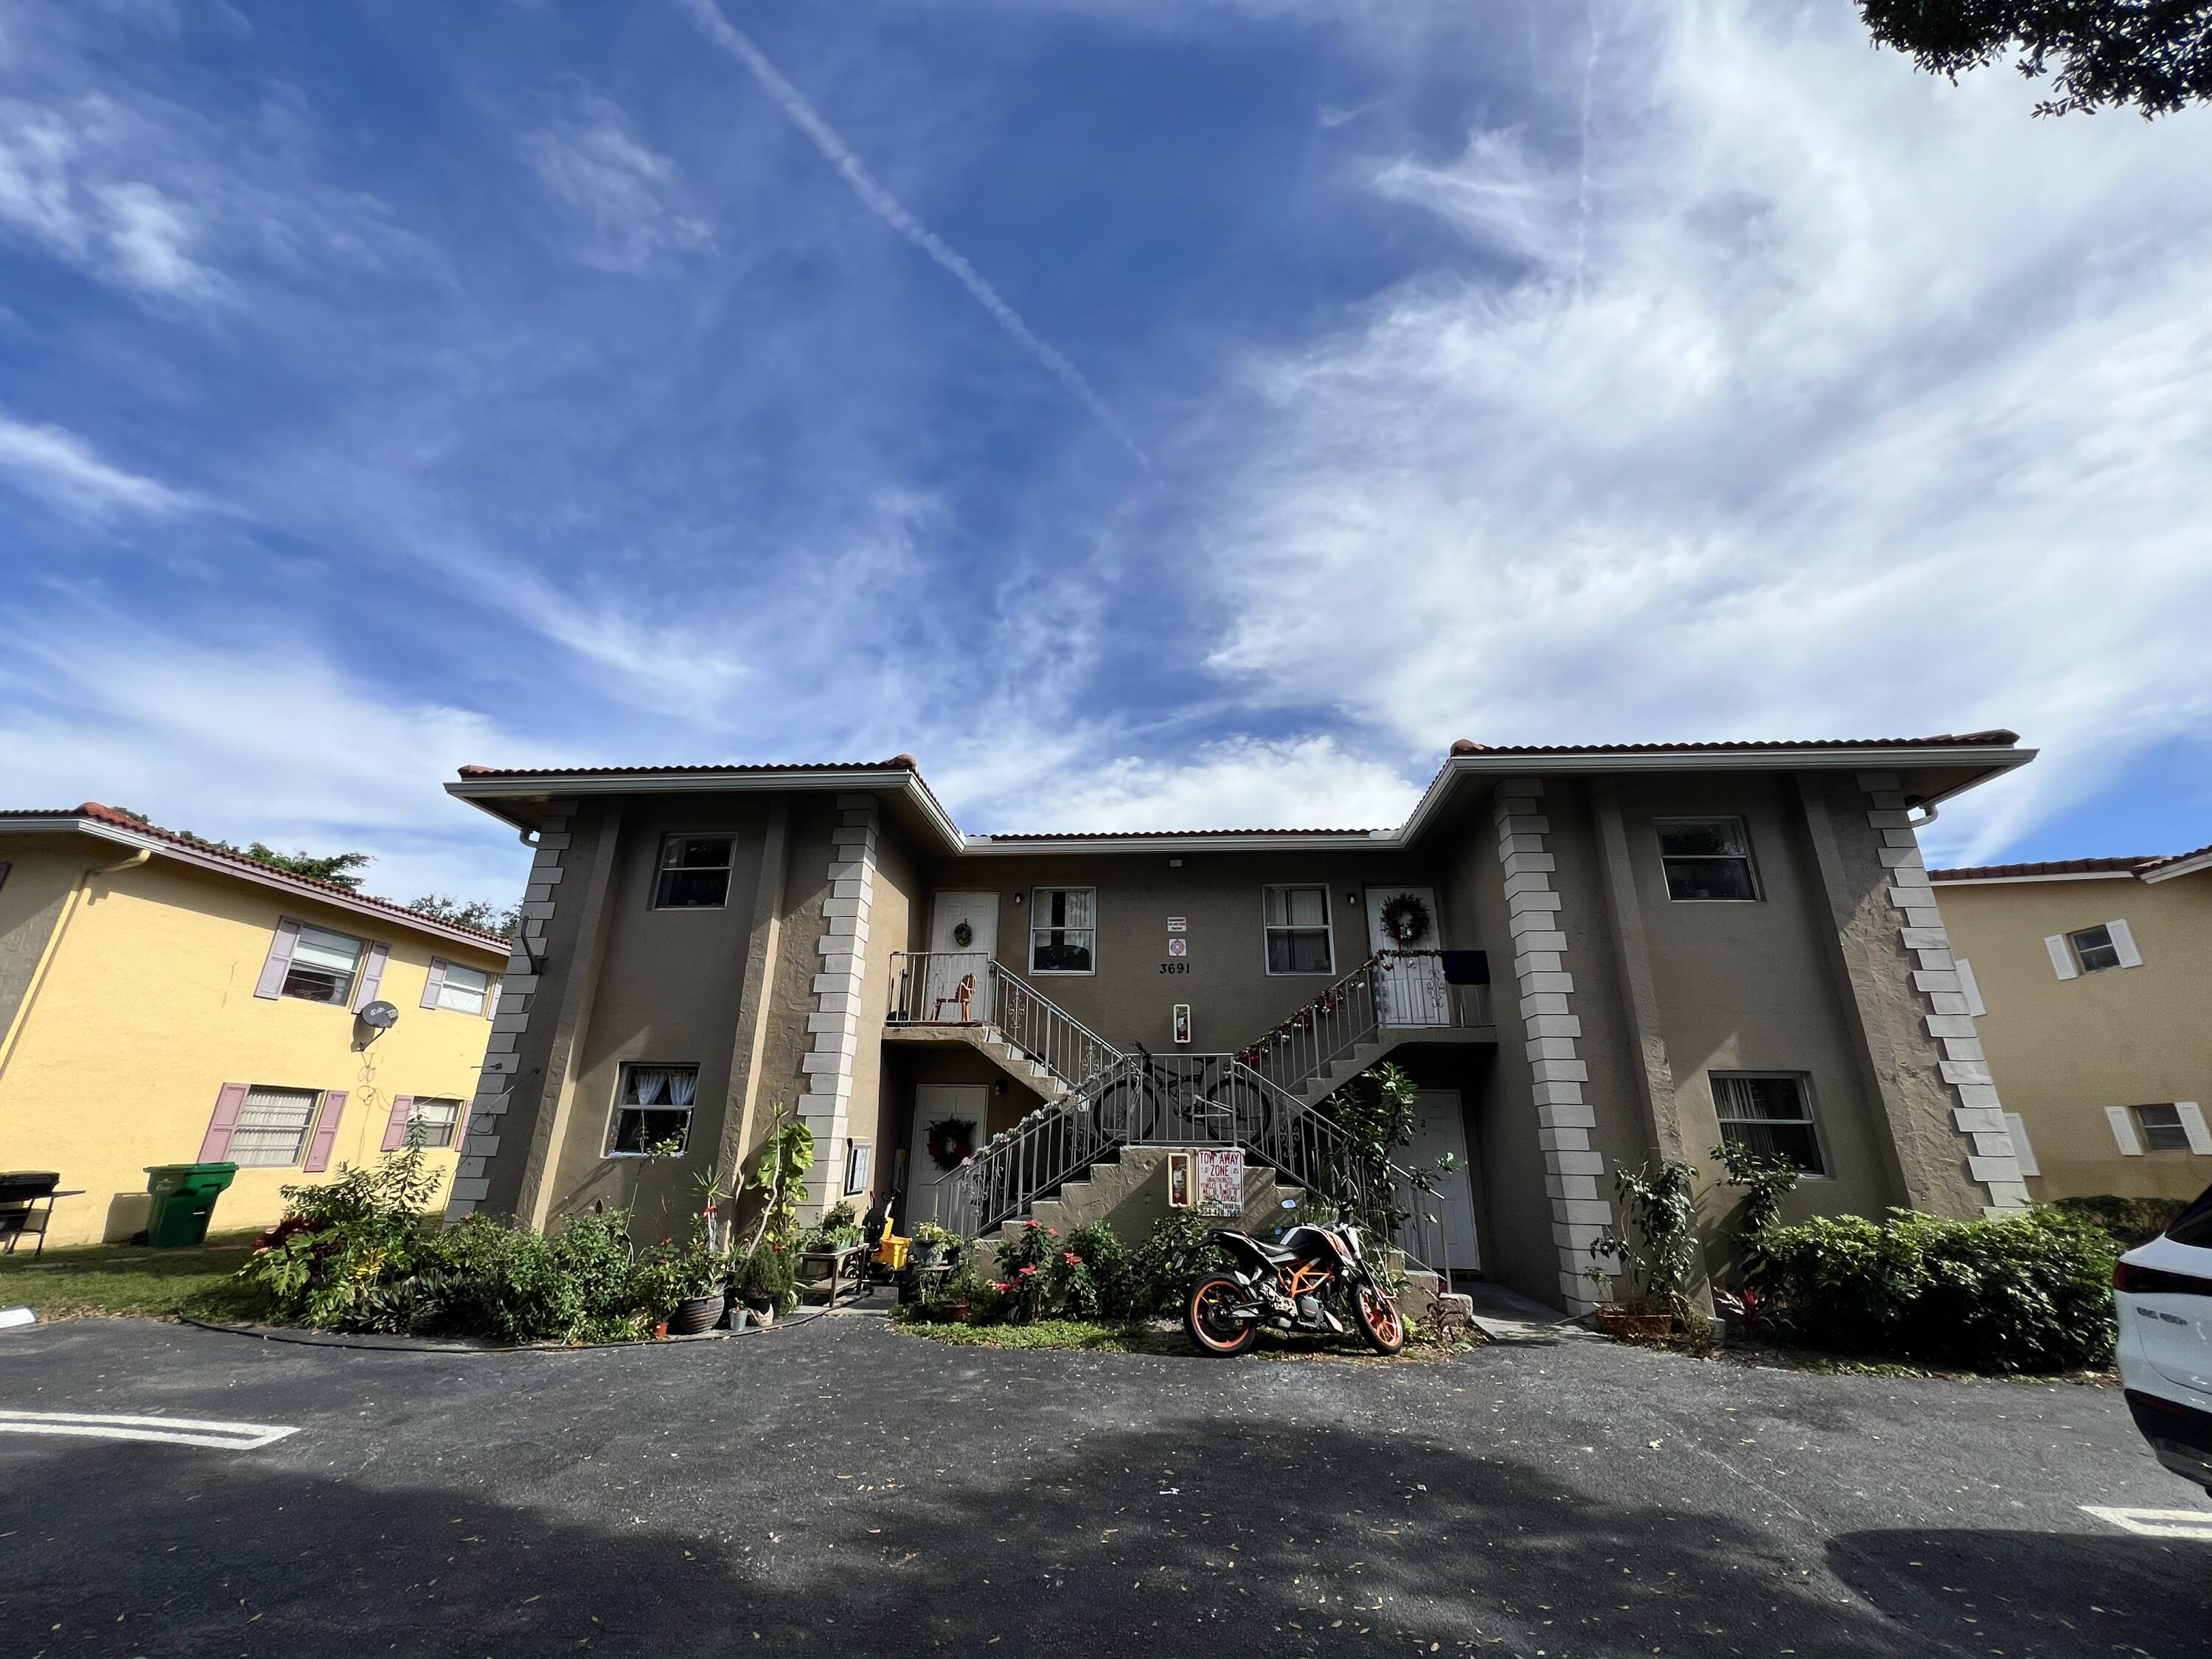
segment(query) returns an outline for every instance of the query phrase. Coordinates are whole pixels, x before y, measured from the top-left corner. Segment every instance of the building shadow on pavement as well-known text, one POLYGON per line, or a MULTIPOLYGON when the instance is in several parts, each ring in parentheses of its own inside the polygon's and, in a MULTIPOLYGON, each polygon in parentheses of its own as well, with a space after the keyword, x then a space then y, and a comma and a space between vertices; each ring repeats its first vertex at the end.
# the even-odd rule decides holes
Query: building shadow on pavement
POLYGON ((1861 1532, 1806 1559, 1743 1518, 1614 1500, 1598 1459, 1584 1487, 1568 1488, 1506 1455, 1423 1446, 1419 1431, 1238 1421, 1138 1428, 1078 1423, 1061 1444, 994 1460, 969 1438, 957 1467, 922 1431, 901 1447, 854 1449, 846 1466, 775 1469, 777 1449, 672 1473, 666 1450, 557 1467, 522 1504, 493 1495, 498 1472, 455 1458, 449 1486, 384 1467, 310 1469, 306 1435, 276 1456, 88 1443, 17 1443, 4 1463, 17 1528, 0 1555, 0 1625, 22 1655, 854 1655, 1279 1654, 1382 1650, 1565 1656, 1972 1654, 2202 1653, 2207 1639, 2208 1556, 2146 1540, 1961 1532, 1861 1532))
POLYGON ((1885 1614, 1902 1625, 1974 1653, 1999 1651, 2007 1656, 2145 1653, 2166 1658, 2212 1654, 2212 1547, 2197 1541, 2130 1536, 1962 1529, 1899 1529, 1844 1534, 1829 1547, 1831 1569, 1885 1614))

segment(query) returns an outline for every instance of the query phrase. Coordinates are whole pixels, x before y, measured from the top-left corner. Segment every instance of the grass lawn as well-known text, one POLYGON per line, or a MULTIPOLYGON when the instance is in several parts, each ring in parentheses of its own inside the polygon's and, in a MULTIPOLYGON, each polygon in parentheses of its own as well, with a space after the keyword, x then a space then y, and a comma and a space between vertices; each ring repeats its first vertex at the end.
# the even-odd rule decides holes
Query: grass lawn
MULTIPOLYGON (((1063 1349, 1195 1356, 1196 1351, 1180 1326, 1165 1321, 1128 1325, 1067 1320, 1048 1320, 1024 1325, 934 1324, 902 1318, 893 1321, 896 1328, 947 1345, 1010 1349, 1063 1349)), ((1356 1339, 1303 1333, 1285 1334, 1265 1329, 1248 1357, 1262 1359, 1325 1358, 1385 1363, 1356 1339)), ((1480 1346, 1480 1336, 1443 1344, 1429 1341, 1410 1341, 1401 1358, 1431 1358, 1480 1346)))
POLYGON ((258 1299, 232 1277, 249 1256, 251 1233, 216 1237, 201 1248, 155 1250, 143 1246, 102 1245, 47 1249, 40 1258, 24 1253, 0 1256, 0 1306, 29 1305, 44 1320, 89 1316, 173 1316, 189 1304, 195 1316, 219 1319, 248 1317, 258 1299))

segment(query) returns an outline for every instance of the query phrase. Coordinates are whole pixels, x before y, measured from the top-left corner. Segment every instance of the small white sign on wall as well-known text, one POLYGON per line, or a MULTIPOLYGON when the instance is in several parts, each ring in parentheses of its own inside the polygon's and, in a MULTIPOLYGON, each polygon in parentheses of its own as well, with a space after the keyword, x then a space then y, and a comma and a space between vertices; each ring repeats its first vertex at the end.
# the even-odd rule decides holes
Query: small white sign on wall
POLYGON ((1179 958, 1186 957, 1188 953, 1188 939, 1182 937, 1172 937, 1168 941, 1168 954, 1172 958, 1179 958))
POLYGON ((1171 934, 1187 932, 1187 918, 1180 916, 1172 916, 1167 919, 1166 930, 1171 934))

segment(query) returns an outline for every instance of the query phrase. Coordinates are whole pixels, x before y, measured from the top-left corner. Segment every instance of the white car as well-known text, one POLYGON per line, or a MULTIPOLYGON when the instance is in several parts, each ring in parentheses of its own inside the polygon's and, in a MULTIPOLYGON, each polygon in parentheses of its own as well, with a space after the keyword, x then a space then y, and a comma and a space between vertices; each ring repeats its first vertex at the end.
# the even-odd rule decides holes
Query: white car
POLYGON ((2119 1331, 2117 1356, 2127 1402, 2136 1422, 2164 1467, 2212 1492, 2212 1190, 2208 1190, 2160 1237, 2123 1256, 2113 1276, 2119 1331))

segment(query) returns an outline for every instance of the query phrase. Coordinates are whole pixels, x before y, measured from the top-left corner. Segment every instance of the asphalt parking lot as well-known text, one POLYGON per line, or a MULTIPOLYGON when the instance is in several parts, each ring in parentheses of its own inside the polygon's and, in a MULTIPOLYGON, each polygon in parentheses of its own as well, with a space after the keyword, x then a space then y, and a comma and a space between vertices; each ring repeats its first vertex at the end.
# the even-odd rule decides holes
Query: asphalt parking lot
POLYGON ((2212 1654, 2212 1541, 2136 1534, 2083 1507, 2212 1511, 2212 1501, 2158 1468, 2134 1436, 2116 1389, 1786 1374, 1590 1343, 1489 1348, 1450 1360, 1352 1363, 949 1349, 846 1315, 754 1338, 578 1353, 460 1356, 287 1346, 143 1321, 82 1322, 0 1334, 0 1409, 242 1425, 185 1444, 0 1432, 0 1621, 10 1654, 1060 1654, 1494 1651, 1518 1655, 2212 1654))

